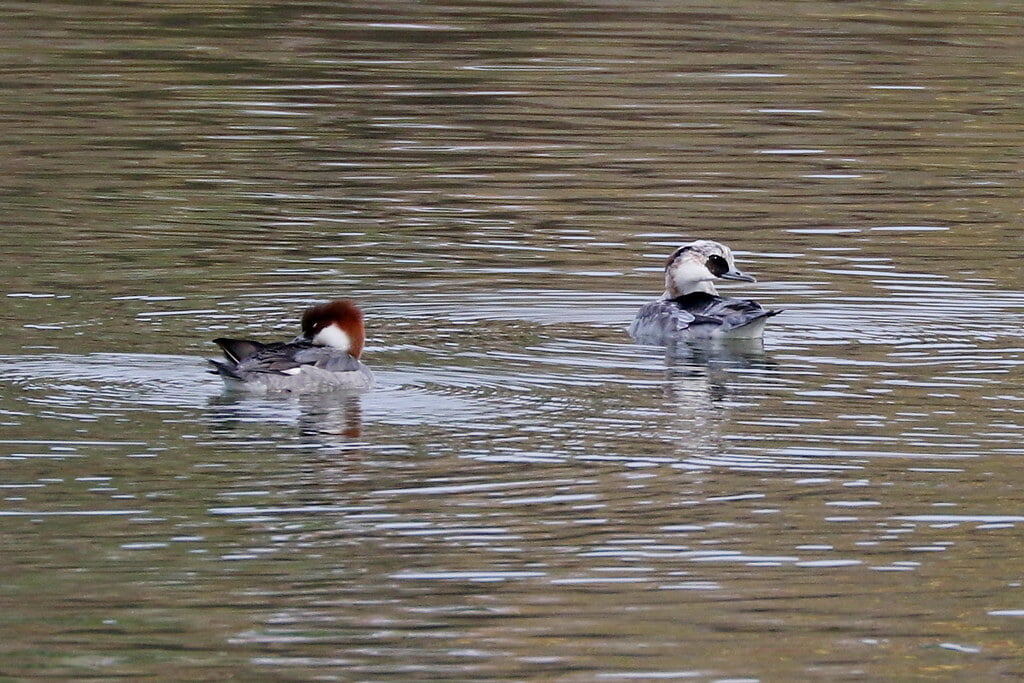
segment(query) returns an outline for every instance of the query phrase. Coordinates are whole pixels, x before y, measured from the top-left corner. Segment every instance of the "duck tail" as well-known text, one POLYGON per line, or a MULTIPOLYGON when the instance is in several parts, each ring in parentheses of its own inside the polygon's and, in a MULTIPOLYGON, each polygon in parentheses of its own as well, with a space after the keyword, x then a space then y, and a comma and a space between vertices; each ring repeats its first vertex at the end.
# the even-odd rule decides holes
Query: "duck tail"
POLYGON ((785 311, 783 309, 775 310, 769 310, 767 309, 762 311, 757 315, 742 323, 734 328, 735 329, 741 328, 756 323, 762 323, 768 319, 785 311))
POLYGON ((242 380, 243 378, 235 371, 234 367, 223 361, 212 359, 207 360, 213 365, 215 369, 208 371, 212 374, 216 374, 220 376, 237 380, 242 380))

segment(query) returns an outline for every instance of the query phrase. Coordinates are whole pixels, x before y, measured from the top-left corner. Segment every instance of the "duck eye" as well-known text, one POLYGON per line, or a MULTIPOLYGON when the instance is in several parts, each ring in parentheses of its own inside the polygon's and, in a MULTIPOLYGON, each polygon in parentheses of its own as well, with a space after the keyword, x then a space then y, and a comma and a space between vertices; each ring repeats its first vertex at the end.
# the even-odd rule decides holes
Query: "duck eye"
POLYGON ((724 257, 716 254, 708 257, 706 264, 706 266, 711 273, 717 277, 718 277, 725 273, 729 272, 730 268, 728 263, 724 257))

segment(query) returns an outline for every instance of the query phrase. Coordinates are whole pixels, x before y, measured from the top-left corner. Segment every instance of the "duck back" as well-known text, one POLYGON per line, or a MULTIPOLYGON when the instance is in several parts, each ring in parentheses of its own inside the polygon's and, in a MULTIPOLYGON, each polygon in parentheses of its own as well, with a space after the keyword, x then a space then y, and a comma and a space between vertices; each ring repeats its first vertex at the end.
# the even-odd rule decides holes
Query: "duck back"
POLYGON ((776 315, 782 311, 765 309, 755 301, 721 296, 700 292, 693 292, 673 298, 665 298, 646 304, 641 308, 629 329, 630 335, 640 343, 663 345, 675 340, 695 340, 719 338, 759 338, 763 333, 764 324, 768 318, 776 315))
POLYGON ((369 368, 345 351, 301 342, 273 343, 266 344, 254 341, 221 338, 214 340, 224 352, 226 360, 210 360, 216 374, 220 375, 230 387, 252 391, 318 391, 343 388, 364 389, 374 386, 374 378, 369 368))

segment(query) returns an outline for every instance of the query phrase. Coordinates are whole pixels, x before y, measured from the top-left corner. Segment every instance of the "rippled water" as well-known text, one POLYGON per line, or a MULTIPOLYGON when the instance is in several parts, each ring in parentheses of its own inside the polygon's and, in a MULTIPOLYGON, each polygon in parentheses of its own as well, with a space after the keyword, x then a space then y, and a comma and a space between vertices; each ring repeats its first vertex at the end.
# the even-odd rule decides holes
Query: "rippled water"
POLYGON ((1015 3, 766 3, 474 3, 257 5, 2 3, 4 228, 0 395, 2 676, 58 678, 356 680, 807 680, 1019 677, 1024 671, 1019 643, 1024 606, 1017 549, 1024 503, 1018 457, 1024 456, 1024 271, 1021 267, 1020 10, 1015 3), (364 396, 247 397, 227 394, 206 367, 214 336, 291 337, 305 305, 338 295, 359 299, 368 317, 367 359, 381 386, 364 396), (639 305, 659 294, 661 264, 671 249, 696 236, 724 240, 759 283, 725 288, 779 309, 759 347, 666 350, 632 344, 624 331, 639 305))

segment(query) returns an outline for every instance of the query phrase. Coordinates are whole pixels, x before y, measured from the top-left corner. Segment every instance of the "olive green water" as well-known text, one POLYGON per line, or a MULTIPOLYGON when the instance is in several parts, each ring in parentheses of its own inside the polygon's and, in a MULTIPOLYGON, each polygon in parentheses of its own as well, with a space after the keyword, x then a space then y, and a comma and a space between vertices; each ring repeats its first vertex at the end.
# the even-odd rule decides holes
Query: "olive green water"
POLYGON ((1024 676, 1024 274, 1021 231, 1024 9, 1014 2, 767 2, 500 3, 0 3, 2 271, 0 346, 0 678, 155 680, 989 680, 1024 676), (249 398, 227 395, 204 365, 216 335, 289 338, 305 305, 341 295, 358 299, 368 316, 367 354, 381 385, 365 396, 249 398), (673 247, 700 236, 726 241, 759 282, 722 288, 786 311, 770 321, 763 348, 672 355, 631 344, 624 331, 639 305, 660 293, 660 265, 673 247))

